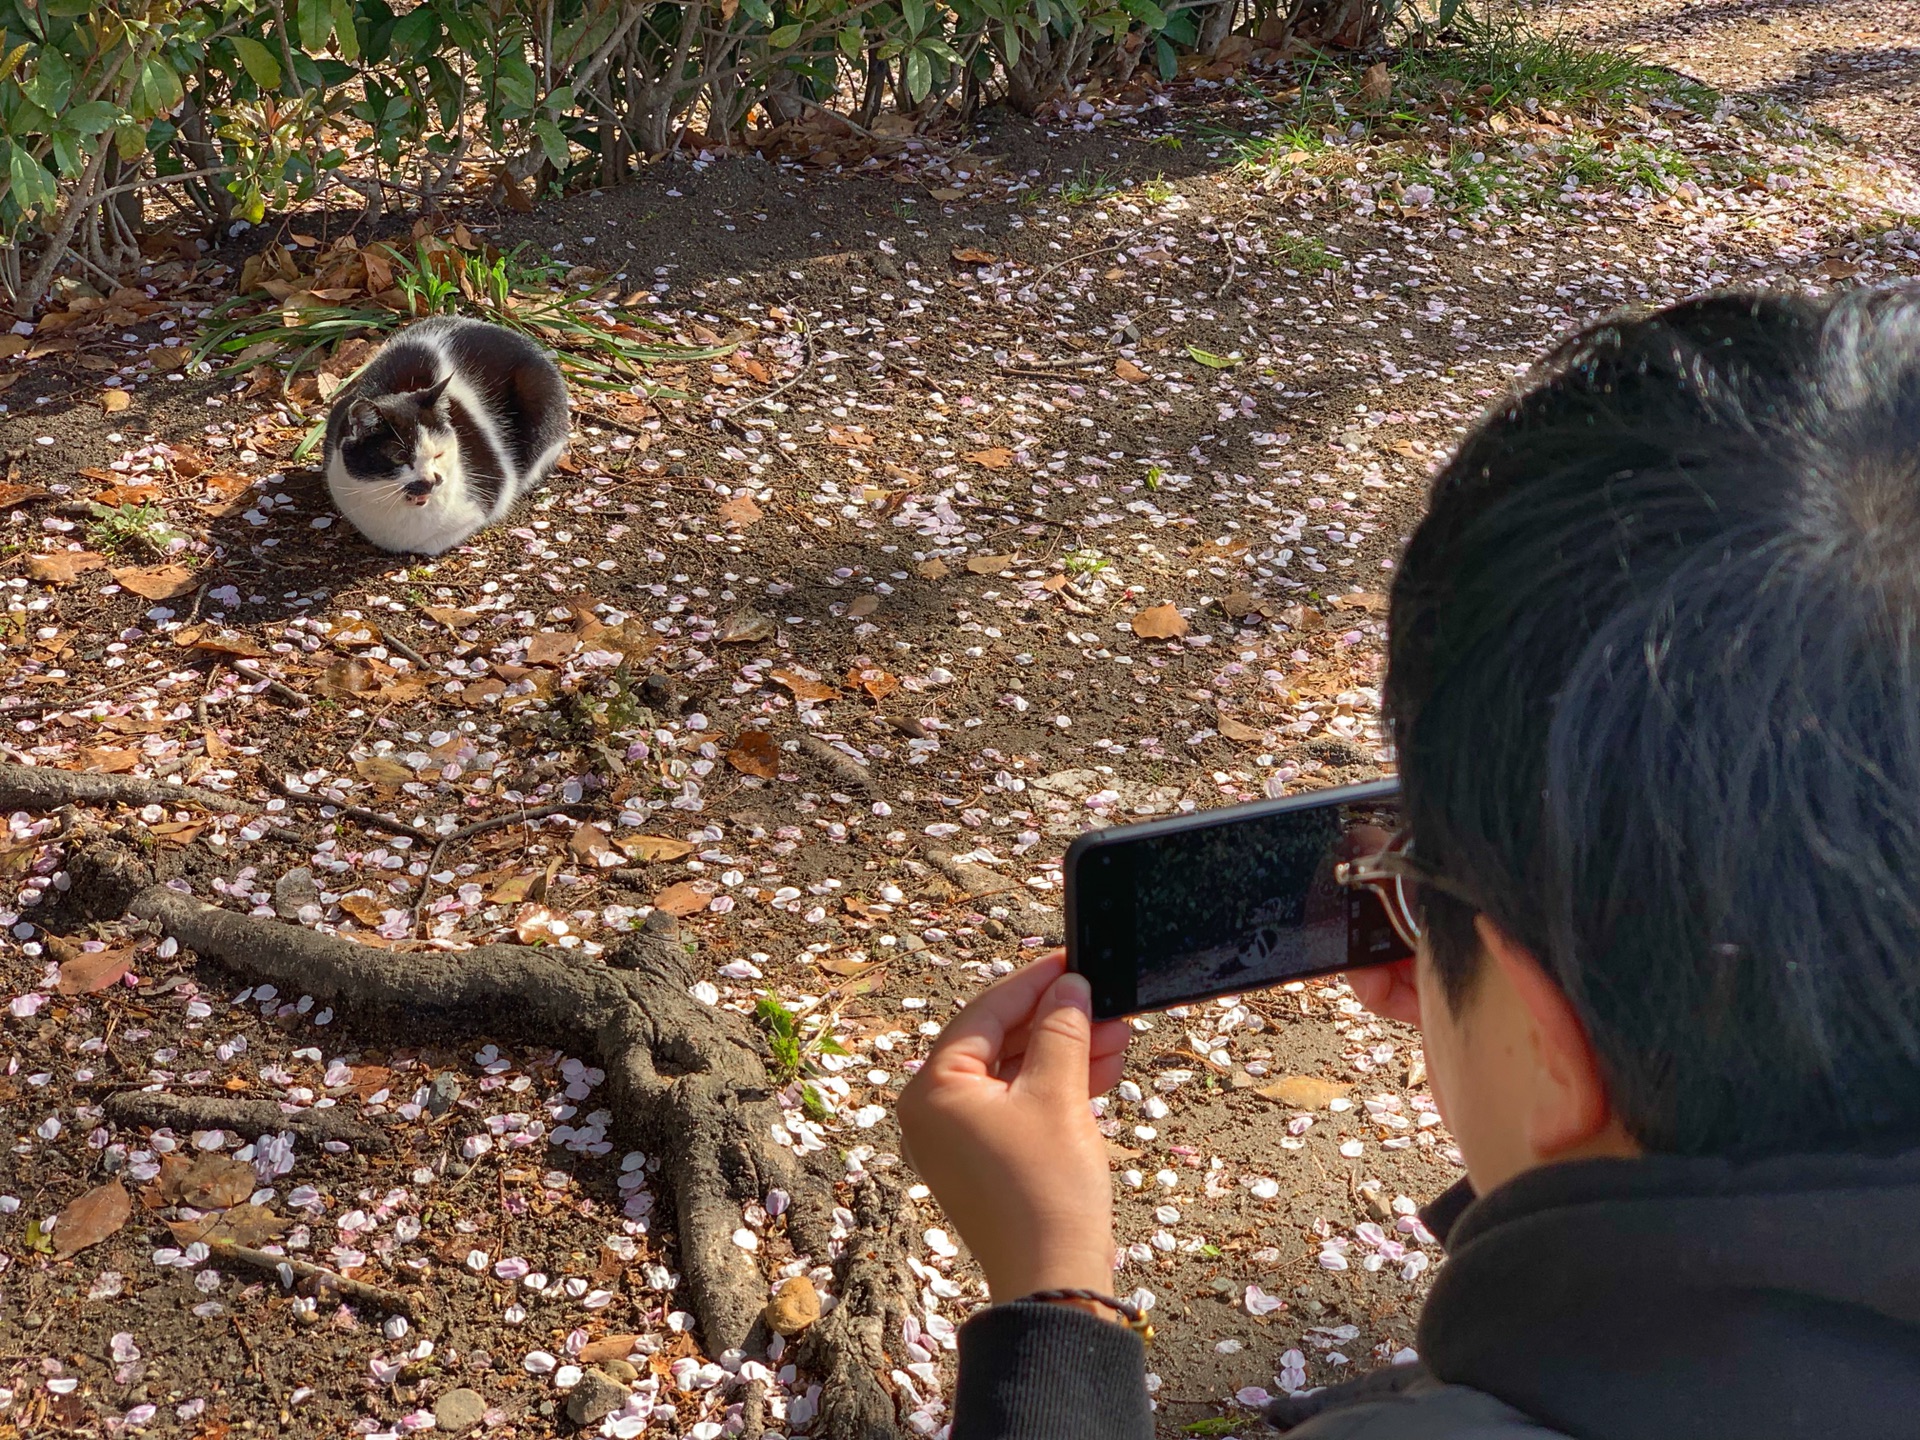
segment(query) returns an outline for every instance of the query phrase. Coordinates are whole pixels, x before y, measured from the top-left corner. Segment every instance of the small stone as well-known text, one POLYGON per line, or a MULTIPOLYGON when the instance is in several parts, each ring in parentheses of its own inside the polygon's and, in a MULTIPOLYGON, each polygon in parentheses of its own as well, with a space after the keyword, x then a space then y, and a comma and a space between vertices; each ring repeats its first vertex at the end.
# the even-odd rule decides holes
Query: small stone
POLYGON ((484 1398, 472 1388, 460 1387, 447 1392, 436 1401, 433 1408, 435 1428, 456 1434, 472 1428, 483 1421, 487 1406, 484 1398))
POLYGON ((288 871, 275 882, 273 893, 273 907, 277 915, 283 920, 295 920, 304 906, 321 904, 321 893, 309 867, 301 866, 288 871))
POLYGON ((596 1368, 618 1381, 630 1385, 640 1377, 636 1366, 624 1359, 613 1358, 598 1362, 596 1368))
POLYGON ((751 610, 742 610, 731 615, 723 622, 721 630, 716 639, 721 644, 755 643, 772 639, 777 631, 773 617, 751 610))
POLYGON ((462 1088, 457 1078, 450 1074, 443 1074, 435 1077, 430 1086, 426 1107, 429 1114, 435 1118, 448 1114, 460 1097, 462 1088))
POLYGON ((764 1313, 769 1328, 782 1337, 798 1334, 819 1319, 821 1311, 820 1299, 810 1279, 803 1275, 789 1279, 769 1303, 764 1313))
POLYGON ((580 1380, 569 1393, 566 1405, 567 1416, 578 1425, 594 1425, 626 1404, 631 1395, 628 1387, 598 1369, 584 1371, 580 1380))

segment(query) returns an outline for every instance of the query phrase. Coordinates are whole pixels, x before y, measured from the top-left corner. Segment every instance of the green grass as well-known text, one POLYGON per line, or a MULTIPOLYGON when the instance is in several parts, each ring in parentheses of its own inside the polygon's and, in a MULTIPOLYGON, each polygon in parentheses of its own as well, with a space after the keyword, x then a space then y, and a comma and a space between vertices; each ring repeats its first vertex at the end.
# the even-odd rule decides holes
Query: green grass
POLYGON ((1123 180, 1103 171, 1095 171, 1084 165, 1075 174, 1062 182, 1058 188, 1059 200, 1070 207, 1096 203, 1122 191, 1125 187, 1123 180))
POLYGON ((1319 238, 1290 233, 1268 237, 1268 261, 1276 266, 1309 275, 1333 271, 1343 268, 1346 261, 1329 250, 1319 238))
MULTIPOLYGON (((767 1034, 773 1072, 778 1080, 788 1083, 798 1078, 819 1055, 844 1055, 849 1052, 824 1031, 810 1036, 802 1032, 799 1015, 770 992, 766 992, 756 1001, 755 1016, 767 1034)), ((824 1118, 813 1113, 813 1103, 831 1111, 809 1085, 802 1096, 803 1108, 814 1119, 824 1118)))
POLYGON ((88 526, 88 540, 100 552, 125 558, 162 558, 167 555, 169 544, 179 536, 159 506, 149 503, 111 507, 89 502, 89 508, 96 518, 88 526))
POLYGON ((1139 187, 1139 194, 1147 203, 1158 206, 1165 203, 1177 194, 1173 184, 1158 176, 1153 179, 1142 183, 1139 187))

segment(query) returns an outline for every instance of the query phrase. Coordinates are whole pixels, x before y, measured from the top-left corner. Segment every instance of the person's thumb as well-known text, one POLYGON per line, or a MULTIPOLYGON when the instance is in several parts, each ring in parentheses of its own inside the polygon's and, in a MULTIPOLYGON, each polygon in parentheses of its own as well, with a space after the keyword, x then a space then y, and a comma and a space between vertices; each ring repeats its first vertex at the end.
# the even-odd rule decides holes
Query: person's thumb
POLYGON ((1029 1028, 1029 1040, 1014 1087, 1059 1098, 1076 1098, 1083 1101, 1088 1097, 1091 1024, 1091 997, 1085 977, 1071 973, 1063 975, 1050 987, 1037 1008, 1029 1028))

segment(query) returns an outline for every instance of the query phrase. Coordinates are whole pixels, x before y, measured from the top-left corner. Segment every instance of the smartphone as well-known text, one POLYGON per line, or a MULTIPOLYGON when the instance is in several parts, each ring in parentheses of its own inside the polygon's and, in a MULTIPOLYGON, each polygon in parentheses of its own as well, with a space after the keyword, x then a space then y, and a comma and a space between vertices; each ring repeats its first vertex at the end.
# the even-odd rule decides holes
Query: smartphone
POLYGON ((1382 848, 1400 826, 1397 781, 1385 780, 1091 832, 1073 842, 1064 861, 1068 965, 1089 979, 1095 1018, 1109 1019, 1312 976, 1409 958, 1411 953, 1374 891, 1340 884, 1335 867, 1382 848))

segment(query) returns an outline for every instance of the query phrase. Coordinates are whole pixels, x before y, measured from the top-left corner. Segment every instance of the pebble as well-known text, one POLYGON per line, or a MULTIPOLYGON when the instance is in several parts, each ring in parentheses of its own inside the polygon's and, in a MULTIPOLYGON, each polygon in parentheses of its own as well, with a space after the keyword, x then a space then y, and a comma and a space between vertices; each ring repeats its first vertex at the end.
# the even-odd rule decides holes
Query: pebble
POLYGON ((487 1406, 484 1398, 471 1388, 461 1387, 447 1392, 436 1401, 433 1410, 435 1428, 457 1434, 477 1425, 483 1420, 487 1406))
POLYGON ((626 1404, 630 1396, 629 1388, 598 1369, 584 1371, 580 1380, 569 1393, 566 1405, 567 1416, 575 1423, 584 1426, 594 1425, 626 1404))
POLYGON ((597 1362, 595 1368, 619 1382, 630 1384, 639 1378, 638 1368, 625 1359, 612 1358, 597 1362))
POLYGON ((765 1316, 769 1329, 782 1336, 790 1336, 799 1333, 819 1319, 821 1308, 818 1294, 809 1277, 802 1274, 787 1281, 766 1307, 765 1316))

